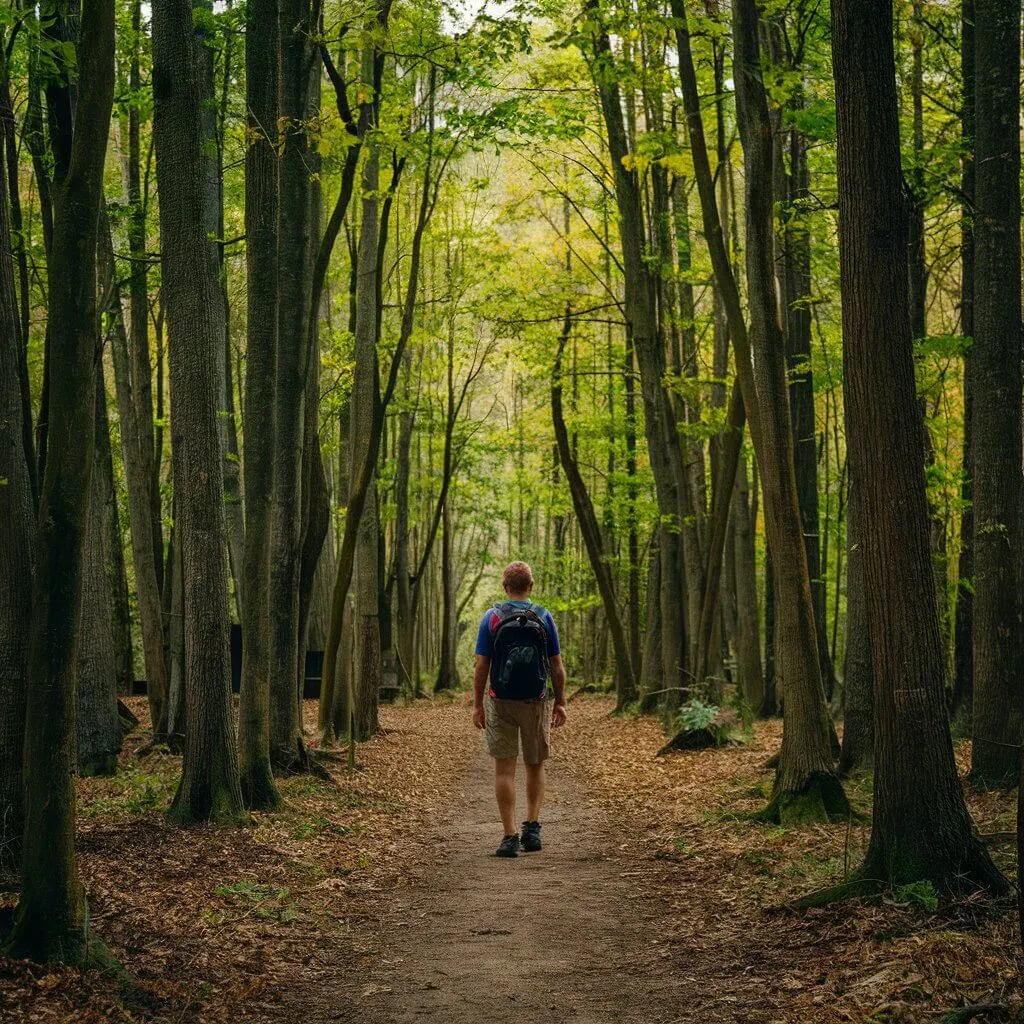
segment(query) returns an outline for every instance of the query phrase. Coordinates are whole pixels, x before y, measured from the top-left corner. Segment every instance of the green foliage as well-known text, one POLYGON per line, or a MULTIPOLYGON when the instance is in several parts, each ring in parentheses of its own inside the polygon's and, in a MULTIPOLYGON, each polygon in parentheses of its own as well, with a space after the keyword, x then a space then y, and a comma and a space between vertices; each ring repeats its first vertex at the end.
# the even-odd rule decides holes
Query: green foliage
MULTIPOLYGON (((289 924, 299 919, 303 915, 299 905, 291 899, 291 890, 287 887, 280 887, 248 880, 243 880, 236 883, 215 887, 215 894, 244 909, 254 917, 264 920, 275 920, 284 924, 289 924)), ((224 918, 215 911, 208 911, 211 920, 218 924, 218 917, 224 918)))
POLYGON ((897 903, 912 905, 929 913, 937 911, 939 904, 939 897, 934 885, 931 881, 918 881, 898 886, 894 891, 894 897, 897 903))

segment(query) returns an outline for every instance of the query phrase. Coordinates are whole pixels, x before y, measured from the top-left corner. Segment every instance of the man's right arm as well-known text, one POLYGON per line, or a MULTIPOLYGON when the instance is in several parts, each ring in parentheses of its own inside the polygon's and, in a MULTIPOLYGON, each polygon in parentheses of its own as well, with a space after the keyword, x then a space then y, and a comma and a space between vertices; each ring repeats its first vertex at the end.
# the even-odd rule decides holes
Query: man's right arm
POLYGON ((484 695, 489 674, 491 658, 484 655, 477 654, 475 663, 474 676, 474 725, 478 728, 485 728, 484 695))

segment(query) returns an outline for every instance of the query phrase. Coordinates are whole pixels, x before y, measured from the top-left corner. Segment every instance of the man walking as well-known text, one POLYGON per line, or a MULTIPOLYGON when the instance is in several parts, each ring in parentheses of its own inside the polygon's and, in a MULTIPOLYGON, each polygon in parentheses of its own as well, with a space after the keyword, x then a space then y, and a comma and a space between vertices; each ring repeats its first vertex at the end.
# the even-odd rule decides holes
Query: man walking
POLYGON ((508 600, 493 607, 483 617, 478 632, 474 681, 474 725, 485 730, 489 753, 495 760, 495 791, 505 835, 495 854, 500 857, 516 857, 520 851, 533 852, 542 850, 539 816, 544 794, 544 762, 549 755, 549 728, 562 726, 566 722, 565 687, 566 678, 556 627, 550 613, 530 600, 534 582, 531 568, 523 561, 513 561, 503 572, 503 585, 508 600), (523 822, 521 836, 515 829, 516 790, 515 778, 520 739, 526 771, 527 820, 523 822))

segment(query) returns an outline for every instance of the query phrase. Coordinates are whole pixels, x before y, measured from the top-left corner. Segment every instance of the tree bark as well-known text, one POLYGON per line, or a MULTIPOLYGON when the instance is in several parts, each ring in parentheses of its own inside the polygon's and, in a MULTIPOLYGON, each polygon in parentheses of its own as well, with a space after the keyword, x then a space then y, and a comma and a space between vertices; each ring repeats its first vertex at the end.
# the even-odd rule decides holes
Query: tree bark
POLYGON ((278 771, 304 770, 310 765, 302 734, 296 685, 299 669, 299 596, 302 530, 301 514, 306 385, 310 358, 310 302, 315 252, 313 234, 313 185, 309 168, 310 144, 306 123, 310 116, 314 70, 319 74, 319 54, 311 41, 317 29, 313 7, 308 0, 286 0, 278 7, 281 54, 280 121, 282 125, 278 227, 278 257, 279 319, 275 384, 275 437, 270 539, 270 597, 269 666, 271 677, 270 742, 271 762, 278 771))
POLYGON ((862 870, 865 877, 893 885, 929 879, 940 891, 960 892, 982 887, 1003 893, 1008 885, 972 831, 953 755, 944 702, 945 661, 940 637, 929 544, 929 528, 921 445, 921 417, 916 398, 908 296, 907 242, 909 212, 902 185, 891 0, 832 0, 833 58, 837 102, 840 266, 843 303, 844 391, 851 478, 857 490, 859 522, 863 522, 864 577, 875 686, 875 761, 872 835, 862 870))
POLYGON ((844 776, 860 771, 870 771, 873 765, 874 749, 874 724, 873 677, 864 565, 867 534, 859 512, 859 500, 854 481, 850 482, 847 517, 847 569, 846 586, 847 604, 845 660, 842 696, 843 710, 843 731, 839 770, 844 776))
POLYGON ((974 339, 972 348, 971 473, 974 524, 973 679, 972 777, 977 784, 991 786, 1015 784, 1018 774, 1019 750, 1024 724, 1024 695, 1019 676, 1024 654, 1022 643, 1020 580, 1022 483, 1020 161, 1020 5, 1009 0, 975 0, 976 171, 975 196, 974 339))
POLYGON ((162 576, 162 533, 160 550, 155 549, 151 515, 152 473, 152 421, 140 422, 138 415, 138 383, 132 376, 128 339, 123 321, 120 289, 117 277, 108 218, 105 211, 101 214, 102 292, 107 295, 108 334, 113 364, 118 408, 122 454, 128 502, 130 538, 148 699, 154 740, 161 740, 166 729, 166 707, 168 688, 163 615, 159 581, 162 576), (147 444, 151 453, 148 463, 143 451, 147 444))
POLYGON ((561 358, 572 328, 572 311, 567 308, 562 334, 553 369, 551 396, 552 417, 561 465, 565 473, 580 529, 597 583, 614 651, 616 674, 616 710, 621 710, 637 698, 637 685, 625 631, 618 609, 611 572, 606 558, 599 524, 588 492, 570 445, 562 408, 561 358))
POLYGON ((41 961, 57 960, 81 966, 110 966, 112 960, 100 941, 90 935, 84 890, 79 880, 75 858, 75 798, 71 772, 75 729, 75 684, 88 499, 94 447, 95 380, 99 331, 96 296, 97 227, 102 197, 103 171, 113 98, 115 17, 113 0, 99 0, 84 6, 77 48, 78 100, 73 137, 68 123, 62 141, 72 159, 55 189, 53 236, 49 262, 49 390, 47 411, 49 448, 42 485, 29 647, 29 670, 24 747, 25 809, 22 890, 6 954, 41 961))
POLYGON ((276 425, 274 386, 278 331, 278 285, 277 262, 278 183, 277 140, 279 51, 277 0, 250 0, 246 9, 246 80, 249 142, 245 157, 245 221, 247 240, 247 353, 243 427, 244 441, 245 542, 242 575, 242 671, 239 704, 239 761, 241 788, 245 804, 252 809, 272 809, 281 803, 273 777, 270 756, 270 666, 269 659, 270 535, 276 425))
POLYGON ((974 400, 974 360, 972 349, 974 330, 974 277, 975 161, 974 157, 975 107, 974 0, 963 0, 961 15, 961 77, 963 94, 961 120, 962 169, 961 174, 961 231, 960 332, 964 340, 963 369, 963 451, 961 499, 960 550, 954 619, 954 675, 952 701, 952 722, 955 735, 970 736, 972 726, 973 694, 973 578, 974 574, 973 541, 974 521, 971 475, 973 440, 972 419, 974 400))
POLYGON ((6 525, 0 532, 0 875, 15 875, 20 867, 24 804, 22 776, 28 661, 28 642, 31 620, 36 526, 33 487, 25 446, 23 398, 18 367, 21 361, 22 339, 15 285, 8 201, 7 177, 0 173, 0 477, 6 484, 0 487, 0 521, 6 525))
POLYGON ((734 502, 735 556, 735 586, 737 602, 737 624, 738 630, 736 656, 738 665, 740 690, 750 708, 756 711, 761 705, 764 693, 760 643, 760 620, 757 594, 755 517, 756 480, 749 481, 746 457, 742 457, 739 465, 734 502))
POLYGON ((96 442, 87 516, 83 572, 83 608, 78 641, 78 668, 76 690, 76 748, 78 772, 81 776, 111 775, 115 773, 123 739, 117 707, 118 679, 115 651, 114 612, 107 569, 106 502, 103 459, 104 441, 109 456, 103 376, 97 372, 95 394, 95 434, 96 442))
POLYGON ((848 805, 841 786, 832 769, 831 736, 817 652, 816 631, 794 465, 792 427, 789 415, 784 340, 778 318, 774 274, 773 189, 773 140, 761 70, 757 12, 754 0, 736 0, 733 11, 738 122, 745 161, 746 266, 750 309, 750 340, 754 358, 752 391, 747 382, 749 362, 737 352, 737 362, 760 469, 764 498, 766 529, 775 559, 780 658, 786 687, 783 740, 773 799, 764 815, 773 820, 800 820, 847 815, 848 805))
POLYGON ((187 721, 182 778, 171 806, 171 817, 181 824, 205 820, 236 821, 242 817, 242 801, 231 711, 226 542, 221 451, 218 416, 220 349, 224 341, 216 309, 220 301, 219 285, 212 261, 196 256, 207 252, 208 190, 204 187, 202 153, 202 82, 191 3, 186 0, 160 0, 153 5, 154 136, 161 201, 162 297, 167 317, 171 375, 172 444, 176 513, 176 541, 182 562, 185 659, 184 676, 187 721))

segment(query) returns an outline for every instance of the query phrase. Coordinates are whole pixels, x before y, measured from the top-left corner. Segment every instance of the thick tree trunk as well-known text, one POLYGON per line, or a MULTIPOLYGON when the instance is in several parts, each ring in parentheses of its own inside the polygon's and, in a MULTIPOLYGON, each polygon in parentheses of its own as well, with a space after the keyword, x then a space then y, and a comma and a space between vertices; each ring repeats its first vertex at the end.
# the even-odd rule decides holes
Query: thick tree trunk
POLYGON ((1017 781, 1024 714, 1024 690, 1021 686, 1022 642, 1020 578, 1022 494, 1020 155, 1020 5, 1009 0, 975 0, 976 138, 974 312, 974 343, 972 347, 971 472, 974 523, 973 680, 972 778, 981 785, 1013 784, 1017 781))
POLYGON ((278 771, 305 770, 309 762, 303 741, 296 688, 299 666, 299 596, 302 529, 301 516, 306 384, 310 352, 310 303, 315 245, 313 237, 313 185, 309 168, 310 148, 306 127, 310 112, 313 67, 319 70, 318 54, 312 43, 314 10, 306 0, 284 0, 279 9, 281 55, 280 122, 283 126, 278 227, 278 255, 279 319, 275 387, 275 438, 270 543, 270 607, 269 662, 271 682, 270 731, 271 762, 278 771))
POLYGON ((29 669, 24 752, 25 804, 22 891, 6 953, 39 961, 58 960, 83 966, 110 966, 109 953, 89 931, 85 894, 79 880, 75 858, 75 797, 72 783, 78 631, 90 476, 93 462, 97 320, 96 287, 97 230, 114 82, 114 5, 112 0, 96 0, 83 8, 77 52, 78 94, 74 136, 61 139, 71 154, 69 169, 56 185, 53 238, 49 262, 49 382, 48 409, 49 452, 42 482, 38 541, 29 642, 29 669))
POLYGON ((278 175, 276 133, 266 126, 277 124, 279 49, 276 0, 250 0, 246 9, 247 108, 250 143, 246 151, 245 216, 247 243, 247 354, 243 428, 244 436, 245 545, 242 574, 242 670, 239 706, 239 763, 242 794, 247 807, 266 810, 278 806, 281 800, 272 775, 270 755, 270 691, 269 634, 271 501, 273 488, 275 424, 274 387, 278 331, 278 280, 277 267, 278 175))
POLYGON ((24 444, 24 412, 18 367, 21 359, 22 339, 15 290, 6 176, 0 174, 0 477, 6 484, 0 487, 0 520, 5 526, 0 532, 0 876, 16 874, 20 866, 23 820, 22 760, 24 741, 28 659, 28 642, 31 619, 36 527, 32 482, 24 444))
POLYGON ((779 656, 786 685, 783 742, 772 801, 765 813, 768 818, 781 820, 844 816, 849 809, 841 786, 832 769, 831 737, 818 658, 814 616, 794 465, 792 428, 788 408, 785 344, 778 318, 773 264, 774 252, 772 180, 773 142, 760 64, 757 9, 754 0, 737 0, 733 8, 738 122, 745 160, 746 267, 750 309, 750 340, 754 359, 752 396, 745 379, 748 371, 738 352, 737 360, 761 474, 766 526, 775 560, 778 597, 779 656))
POLYGON ((901 173, 891 0, 832 0, 833 58, 837 100, 840 264, 843 303, 844 391, 851 477, 857 490, 858 521, 863 523, 864 578, 875 685, 875 763, 872 837, 863 867, 864 877, 895 885, 928 879, 941 891, 962 891, 982 887, 1005 892, 1007 884, 972 831, 954 759, 944 701, 945 662, 938 624, 921 451, 921 417, 916 398, 908 296, 907 244, 908 214, 901 173))
POLYGON ((842 695, 843 713, 843 732, 839 771, 844 775, 872 769, 874 752, 874 688, 864 569, 866 532, 859 513, 859 498, 854 481, 850 481, 847 517, 847 570, 846 587, 847 605, 845 663, 842 695))
POLYGON ((207 250, 207 192, 203 183, 201 77, 191 4, 178 0, 161 0, 153 5, 154 137, 161 194, 162 296, 168 324, 172 402, 172 441, 176 513, 176 539, 182 562, 185 658, 184 675, 187 720, 182 777, 170 813, 180 823, 210 820, 233 821, 242 817, 242 804, 234 730, 230 712, 229 620, 222 464, 218 420, 218 370, 223 336, 218 327, 219 284, 211 261, 196 257, 207 250))

